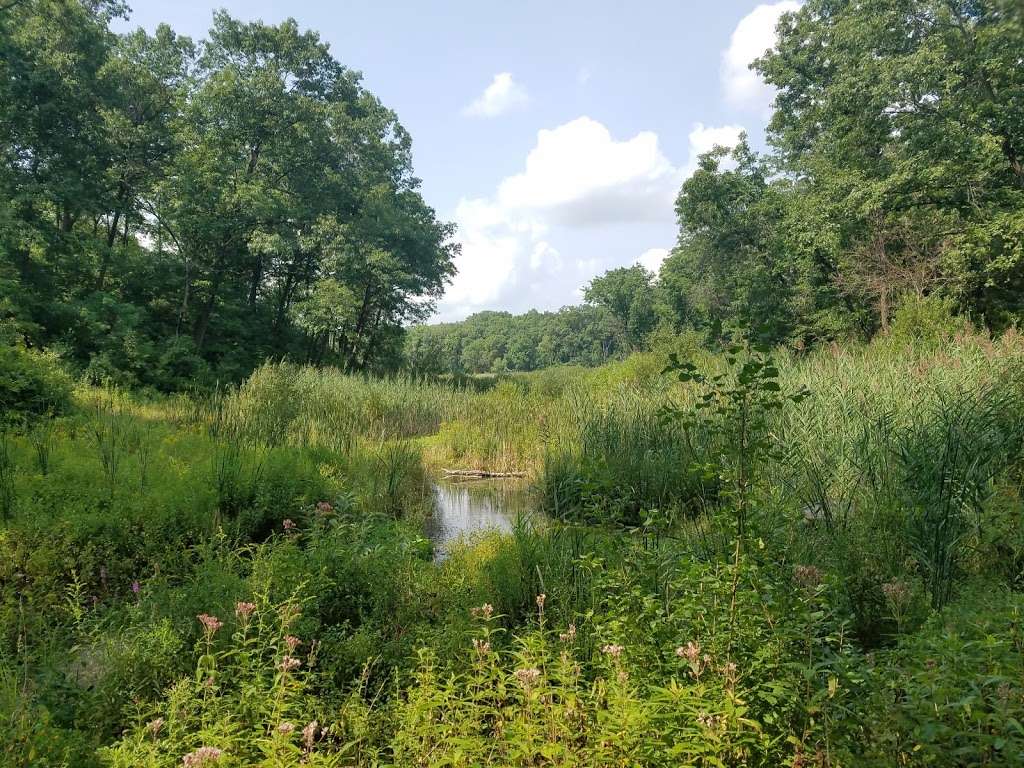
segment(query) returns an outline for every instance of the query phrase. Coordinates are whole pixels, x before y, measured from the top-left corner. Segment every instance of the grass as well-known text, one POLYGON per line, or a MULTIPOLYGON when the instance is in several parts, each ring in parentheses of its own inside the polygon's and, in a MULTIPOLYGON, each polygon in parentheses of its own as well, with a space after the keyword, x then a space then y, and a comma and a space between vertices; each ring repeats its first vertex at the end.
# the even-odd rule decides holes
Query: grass
MULTIPOLYGON (((18 766, 313 765, 521 765, 769 766, 1010 765, 1024 761, 1024 636, 1021 632, 1024 343, 1013 333, 996 340, 963 333, 934 345, 884 338, 870 345, 775 354, 780 392, 809 388, 812 397, 764 412, 763 449, 743 458, 731 438, 737 411, 696 410, 709 386, 661 375, 666 359, 649 353, 593 370, 559 368, 467 386, 453 381, 378 380, 280 364, 265 365, 237 391, 148 399, 117 391, 78 387, 70 413, 4 432, 0 444, 0 764, 18 766), (526 470, 542 516, 460 542, 437 564, 424 534, 432 471, 446 467, 526 470), (734 512, 741 503, 750 523, 738 539, 734 512), (736 483, 739 463, 751 466, 751 484, 736 483)), ((733 384, 725 356, 701 352, 696 366, 733 384)))

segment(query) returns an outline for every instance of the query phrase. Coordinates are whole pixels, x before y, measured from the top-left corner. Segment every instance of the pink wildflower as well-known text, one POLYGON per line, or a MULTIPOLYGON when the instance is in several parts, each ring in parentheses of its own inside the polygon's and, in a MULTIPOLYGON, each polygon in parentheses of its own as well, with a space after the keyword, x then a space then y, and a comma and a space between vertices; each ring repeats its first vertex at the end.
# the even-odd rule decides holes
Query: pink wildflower
POLYGON ((538 681, 541 674, 539 670, 535 668, 526 668, 516 670, 514 674, 517 679, 524 688, 528 690, 534 686, 538 681))
POLYGON ((203 612, 197 616, 198 619, 203 626, 206 632, 211 635, 217 631, 222 626, 222 622, 216 617, 203 612))
POLYGON ((301 661, 299 659, 289 655, 285 655, 279 663, 278 666, 282 671, 286 672, 295 670, 301 665, 301 661))
POLYGON ((139 595, 141 587, 139 580, 134 580, 131 585, 131 589, 134 594, 139 595))
POLYGON ((474 650, 482 657, 490 653, 491 647, 489 642, 475 638, 474 637, 473 642, 474 650))
POLYGON ((146 731, 155 738, 162 729, 165 723, 164 719, 161 716, 147 723, 146 731))
POLYGON ((325 501, 321 501, 317 503, 316 508, 317 511, 322 514, 329 514, 333 511, 333 507, 329 502, 325 501))
POLYGON ((284 531, 289 532, 295 530, 297 527, 295 523, 290 519, 285 519, 283 522, 283 527, 284 531))
POLYGON ((563 643, 569 643, 574 641, 576 636, 576 627, 574 623, 570 623, 565 633, 560 633, 559 638, 563 643))
POLYGON ((605 644, 601 649, 603 653, 614 658, 620 657, 623 650, 624 650, 623 646, 616 644, 605 644))
POLYGON ((278 733, 285 735, 291 734, 295 729, 295 725, 289 722, 283 722, 278 725, 277 729, 278 733))
POLYGON ((284 641, 288 648, 290 652, 294 652, 298 646, 302 644, 301 640, 297 636, 289 635, 284 638, 284 641))
POLYGON ((256 607, 254 603, 250 602, 241 602, 241 601, 236 604, 235 613, 237 618, 244 620, 248 619, 255 610, 256 607))
POLYGON ((186 768, 200 768, 217 762, 224 753, 222 750, 214 747, 204 746, 184 756, 182 760, 182 765, 186 768))
POLYGON ((489 620, 493 614, 494 610, 492 604, 486 603, 481 607, 477 608, 475 607, 471 609, 471 615, 475 618, 482 618, 485 620, 489 620))
POLYGON ((313 720, 303 728, 302 733, 303 741, 307 752, 312 750, 313 746, 319 726, 317 721, 313 720))

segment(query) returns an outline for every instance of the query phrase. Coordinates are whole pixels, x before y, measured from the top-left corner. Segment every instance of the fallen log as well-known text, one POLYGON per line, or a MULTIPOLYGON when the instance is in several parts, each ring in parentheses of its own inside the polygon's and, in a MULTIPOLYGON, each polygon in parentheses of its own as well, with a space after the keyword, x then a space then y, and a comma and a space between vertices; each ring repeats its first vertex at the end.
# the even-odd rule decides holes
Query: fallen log
POLYGON ((496 472, 484 470, 468 469, 443 469, 444 476, 453 478, 474 479, 509 478, 519 478, 526 477, 526 472, 521 471, 501 472, 496 472))

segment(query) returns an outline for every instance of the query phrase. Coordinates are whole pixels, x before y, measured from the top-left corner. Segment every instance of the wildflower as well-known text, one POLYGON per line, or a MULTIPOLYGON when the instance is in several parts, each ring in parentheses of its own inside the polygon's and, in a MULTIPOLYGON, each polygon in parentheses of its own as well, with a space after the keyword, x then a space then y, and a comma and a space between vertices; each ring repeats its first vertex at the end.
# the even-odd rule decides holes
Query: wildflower
POLYGON ((285 532, 289 532, 295 530, 297 527, 295 523, 290 519, 285 519, 282 524, 285 532))
POLYGON ((162 729, 165 723, 164 719, 161 716, 147 723, 146 731, 155 738, 162 729))
POLYGON ((603 653, 614 658, 620 657, 623 650, 624 650, 623 646, 616 644, 605 644, 601 649, 603 653))
POLYGON ((535 668, 523 668, 515 671, 514 675, 523 687, 527 690, 531 688, 538 682, 541 672, 535 668))
POLYGON ((476 652, 481 656, 485 656, 490 653, 491 649, 490 643, 486 641, 475 638, 473 640, 473 646, 476 652))
POLYGON ((909 601, 910 595, 910 589, 907 584, 897 579, 894 579, 882 585, 881 589, 887 600, 896 608, 902 608, 909 601))
POLYGON ((794 582, 801 587, 809 590, 814 588, 821 584, 823 579, 822 572, 816 567, 812 565, 797 565, 794 571, 794 582))
POLYGON ((278 666, 282 671, 287 672, 297 669, 301 665, 301 661, 299 659, 289 655, 285 655, 279 663, 278 666))
POLYGON ((689 641, 685 647, 683 646, 677 647, 675 651, 676 656, 680 658, 686 658, 691 664, 696 663, 699 659, 701 649, 699 644, 693 641, 689 641))
POLYGON ((204 613, 197 615, 198 619, 203 626, 206 632, 211 635, 217 631, 222 626, 222 622, 217 617, 204 613))
POLYGON ((713 730, 718 728, 719 718, 713 715, 706 713, 700 713, 697 717, 697 722, 706 729, 713 730))
POLYGON ((471 609, 471 615, 475 618, 482 618, 485 620, 489 620, 493 614, 494 610, 492 604, 486 603, 481 607, 477 608, 475 607, 471 609))
POLYGON ((536 603, 539 609, 543 610, 546 598, 546 595, 543 593, 537 595, 536 599, 536 603))
POLYGON ((559 638, 563 643, 569 643, 574 641, 576 636, 576 628, 574 623, 570 623, 565 633, 560 633, 559 638))
POLYGON ((325 501, 321 501, 317 503, 316 508, 317 512, 324 514, 329 514, 333 511, 333 507, 329 502, 325 501))
POLYGON ((235 611, 236 617, 243 620, 247 620, 254 611, 256 607, 254 603, 250 602, 243 602, 239 601, 236 605, 235 611))
POLYGON ((291 734, 295 728, 294 724, 287 722, 283 722, 278 725, 277 729, 278 733, 285 735, 291 734))
POLYGON ((137 596, 140 592, 141 586, 139 580, 133 580, 131 587, 132 592, 137 596))
POLYGON ((311 751, 312 749, 319 726, 317 720, 312 720, 302 729, 302 736, 305 747, 307 751, 311 751))
POLYGON ((204 746, 184 756, 182 760, 182 765, 186 768, 200 768, 215 763, 224 754, 222 750, 214 747, 204 746))
POLYGON ((284 641, 288 648, 290 652, 294 652, 298 646, 300 646, 302 643, 300 639, 292 635, 289 635, 284 638, 284 641))

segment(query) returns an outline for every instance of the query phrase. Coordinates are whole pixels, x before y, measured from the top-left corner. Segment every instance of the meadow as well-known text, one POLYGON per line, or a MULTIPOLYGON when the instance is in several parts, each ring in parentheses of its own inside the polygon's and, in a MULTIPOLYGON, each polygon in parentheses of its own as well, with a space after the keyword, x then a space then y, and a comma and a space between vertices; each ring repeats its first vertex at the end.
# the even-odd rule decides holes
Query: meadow
POLYGON ((1012 331, 994 339, 961 326, 922 333, 916 321, 870 343, 800 352, 738 348, 710 352, 687 342, 592 369, 565 367, 473 381, 370 378, 283 363, 264 364, 239 388, 167 395, 74 384, 38 355, 5 361, 22 384, 0 441, 0 764, 14 766, 843 766, 1024 765, 1024 529, 1021 524, 1024 426, 1024 339, 1012 331), (432 481, 444 467, 526 472, 536 512, 509 532, 472 536, 436 563, 424 525, 433 504, 432 481))

